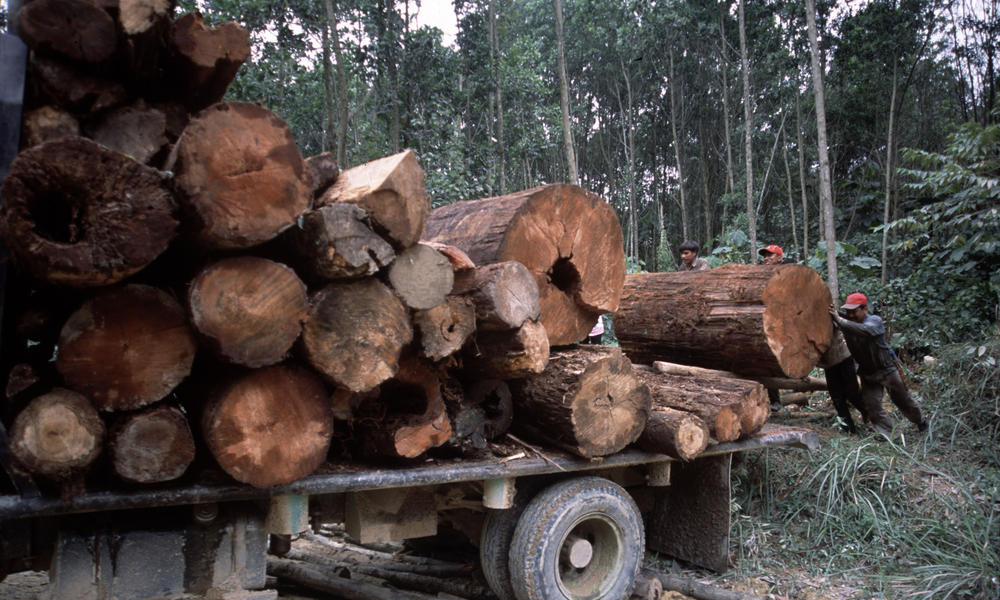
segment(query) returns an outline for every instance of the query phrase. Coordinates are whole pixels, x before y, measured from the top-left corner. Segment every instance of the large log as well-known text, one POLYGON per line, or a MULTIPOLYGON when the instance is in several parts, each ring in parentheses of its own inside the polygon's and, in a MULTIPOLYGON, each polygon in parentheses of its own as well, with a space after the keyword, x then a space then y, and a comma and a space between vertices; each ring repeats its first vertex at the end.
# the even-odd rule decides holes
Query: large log
POLYGON ((568 349, 553 352, 546 368, 542 373, 512 384, 514 407, 514 428, 523 428, 585 458, 590 458, 612 454, 638 439, 646 425, 651 405, 650 391, 633 373, 631 364, 618 348, 599 346, 568 349))
POLYGON ((250 367, 259 367, 274 364, 281 361, 298 338, 309 308, 306 287, 292 269, 282 264, 259 257, 244 256, 224 259, 205 268, 191 283, 188 294, 188 303, 193 325, 219 356, 229 362, 250 367))
POLYGON ((328 394, 322 380, 308 369, 288 364, 268 367, 252 371, 232 382, 210 398, 202 416, 202 431, 209 449, 222 469, 236 480, 261 488, 291 483, 313 472, 325 459, 333 431, 333 418, 328 394))
POLYGON ((175 97, 186 105, 192 113, 221 100, 240 67, 250 55, 250 41, 248 32, 236 22, 226 22, 214 27, 206 26, 200 13, 188 13, 174 21, 170 36, 170 46, 172 53, 170 72, 175 97))
POLYGON ((530 271, 521 263, 514 261, 505 261, 471 269, 460 270, 456 273, 453 293, 467 296, 475 303, 477 327, 484 330, 501 330, 518 329, 526 320, 537 320, 540 315, 539 293, 538 286, 530 271))
POLYGON ((323 152, 319 154, 311 156, 305 159, 305 163, 309 178, 310 183, 314 196, 319 196, 331 185, 335 182, 339 175, 340 171, 338 163, 334 154, 330 152, 323 152))
POLYGON ((116 5, 118 22, 122 36, 119 48, 120 60, 130 79, 134 81, 136 86, 145 89, 162 84, 163 61, 166 54, 167 42, 172 26, 172 16, 176 0, 117 0, 116 5))
POLYGON ((364 392, 372 389, 396 374, 402 348, 412 340, 413 332, 407 309, 389 287, 374 279, 365 279, 354 282, 337 282, 329 284, 312 297, 309 317, 304 327, 302 337, 304 352, 309 363, 332 382, 353 392, 364 392))
POLYGON ((703 272, 634 274, 626 278, 621 305, 614 318, 615 331, 623 350, 633 361, 646 364, 660 360, 736 372, 747 375, 798 378, 808 375, 830 343, 833 328, 828 314, 829 292, 821 278, 813 269, 800 265, 729 265, 703 272))
POLYGON ((176 406, 158 405, 141 411, 122 416, 111 428, 108 435, 108 448, 115 473, 124 480, 144 484, 165 482, 181 477, 195 458, 195 442, 187 418, 176 406))
POLYGON ((35 107, 49 104, 82 116, 91 115, 124 103, 128 97, 125 87, 119 82, 87 73, 81 68, 56 59, 33 55, 29 58, 27 78, 29 96, 27 105, 35 107))
POLYGON ((46 105, 25 113, 22 120, 22 146, 26 148, 37 145, 50 140, 69 135, 79 135, 80 129, 77 119, 64 110, 52 106, 46 105))
POLYGON ((198 237, 209 246, 223 248, 246 248, 270 240, 293 224, 311 205, 311 194, 303 161, 287 124, 261 105, 241 102, 230 102, 215 105, 202 111, 188 124, 177 143, 168 162, 168 169, 173 170, 180 200, 196 225, 198 237))
POLYGON ((102 292, 89 300, 68 319, 60 333, 56 366, 68 387, 86 394, 100 411, 135 410, 164 398, 190 373, 196 350, 196 342, 181 305, 163 291, 145 285, 131 284, 102 292))
POLYGON ((303 266, 313 278, 323 280, 333 280, 372 275, 392 263, 396 256, 392 246, 372 230, 367 213, 357 205, 342 203, 323 207, 307 212, 287 234, 290 243, 302 259, 303 266))
POLYGON ((663 453, 685 461, 695 458, 706 448, 710 440, 710 431, 703 421, 692 413, 659 405, 654 398, 647 424, 637 441, 638 445, 645 451, 663 453))
POLYGON ((409 149, 400 153, 356 166, 341 172, 336 181, 317 199, 316 206, 324 206, 341 202, 357 204, 367 211, 375 222, 377 230, 391 240, 398 249, 405 249, 419 241, 423 233, 430 209, 430 201, 424 186, 424 173, 418 163, 416 155, 409 149))
POLYGON ((507 331, 478 331, 463 351, 463 371, 466 376, 476 376, 501 379, 516 379, 542 373, 548 364, 550 353, 549 339, 544 326, 539 321, 524 321, 519 329, 507 331))
POLYGON ((612 207, 596 195, 574 185, 553 184, 498 197, 460 202, 434 209, 428 221, 425 239, 453 245, 466 252, 477 266, 506 261, 518 261, 525 265, 535 277, 539 289, 540 319, 547 332, 551 346, 571 344, 584 338, 600 314, 617 310, 625 271, 623 237, 618 219, 612 207))
POLYGON ((53 284, 87 287, 107 285, 122 280, 145 267, 167 248, 177 229, 173 198, 157 171, 84 138, 64 137, 23 150, 12 163, 11 170, 3 184, 3 202, 0 208, 0 231, 17 266, 29 275, 53 284))
POLYGON ((115 22, 109 14, 88 0, 34 0, 25 4, 18 13, 18 34, 32 50, 43 54, 50 53, 81 63, 99 63, 111 58, 116 49, 118 36, 115 22))
POLYGON ((69 390, 58 388, 34 399, 17 415, 11 428, 9 441, 11 454, 29 472, 60 482, 68 481, 85 472, 99 455, 103 446, 105 427, 97 412, 85 396, 69 390))
POLYGON ((677 375, 697 377, 722 377, 738 379, 748 379, 758 382, 768 388, 806 392, 813 391, 824 391, 828 388, 825 378, 815 377, 806 377, 798 379, 779 377, 750 376, 742 375, 729 371, 722 371, 659 361, 654 361, 652 365, 659 372, 670 375, 677 375))
POLYGON ((441 253, 427 245, 417 243, 399 253, 389 268, 388 275, 389 282, 407 306, 415 310, 426 310, 441 304, 452 290, 454 282, 454 275, 450 261, 441 253))
POLYGON ((163 153, 168 141, 166 135, 166 116, 159 110, 139 103, 116 109, 103 116, 101 120, 91 128, 90 137, 95 141, 111 149, 126 155, 143 164, 153 164, 153 159, 163 153))
POLYGON ((434 361, 438 361, 459 351, 471 335, 475 332, 476 324, 475 309, 470 299, 457 296, 447 296, 444 302, 430 309, 413 311, 413 324, 419 335, 421 354, 434 361))

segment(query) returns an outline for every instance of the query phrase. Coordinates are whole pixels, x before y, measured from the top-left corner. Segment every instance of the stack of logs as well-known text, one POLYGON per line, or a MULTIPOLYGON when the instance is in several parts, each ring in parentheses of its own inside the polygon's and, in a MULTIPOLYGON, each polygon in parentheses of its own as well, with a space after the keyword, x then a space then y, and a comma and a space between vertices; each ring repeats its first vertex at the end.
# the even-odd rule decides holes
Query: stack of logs
MULTIPOLYGON (((207 28, 196 13, 174 18, 172 0, 32 0, 17 15, 21 35, 31 48, 21 151, 3 184, 0 229, 16 270, 6 288, 4 357, 8 375, 3 425, 9 428, 9 449, 21 467, 72 495, 96 463, 126 482, 153 484, 193 476, 191 465, 218 466, 235 479, 261 488, 289 483, 316 470, 324 461, 361 457, 415 458, 438 446, 466 456, 482 454, 511 428, 587 458, 611 454, 634 442, 688 460, 714 440, 726 441, 755 432, 768 417, 761 385, 666 377, 630 363, 672 357, 661 339, 634 345, 630 327, 645 334, 672 321, 656 313, 656 328, 637 316, 673 302, 639 295, 625 281, 622 232, 613 208, 579 186, 552 184, 499 197, 459 202, 432 211, 418 158, 409 150, 342 171, 327 153, 303 160, 285 122, 258 104, 219 101, 250 50, 247 32, 233 22, 207 28), (619 348, 576 346, 600 315, 618 310, 615 323, 625 354, 619 348)), ((761 270, 757 288, 740 284, 747 303, 769 303, 768 282, 783 272, 761 270)), ((762 329, 737 335, 771 337, 766 311, 762 329)))

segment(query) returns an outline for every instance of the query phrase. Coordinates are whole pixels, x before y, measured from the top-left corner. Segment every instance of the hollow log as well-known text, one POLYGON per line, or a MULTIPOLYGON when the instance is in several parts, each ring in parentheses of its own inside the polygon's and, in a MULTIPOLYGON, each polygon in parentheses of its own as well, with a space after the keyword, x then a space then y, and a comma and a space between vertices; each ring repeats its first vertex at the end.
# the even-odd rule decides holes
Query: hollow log
POLYGON ((11 454, 29 472, 60 482, 68 481, 77 477, 88 469, 101 452, 105 433, 105 427, 97 412, 86 397, 70 390, 58 388, 31 401, 16 417, 10 431, 9 441, 11 454))
POLYGON ((234 380, 210 397, 202 417, 202 431, 208 447, 221 468, 236 480, 261 488, 291 483, 313 472, 325 459, 332 435, 333 421, 328 394, 322 380, 310 370, 292 363, 255 369, 234 380))
POLYGON ((188 304, 193 326, 207 340, 215 353, 228 362, 255 368, 280 362, 298 338, 309 309, 306 287, 292 269, 282 264, 259 257, 244 256, 224 259, 205 268, 191 283, 188 294, 188 304))
POLYGON ((396 256, 392 246, 371 229, 367 213, 359 206, 344 203, 327 206, 307 212, 287 234, 291 244, 303 261, 303 267, 314 277, 321 280, 331 280, 351 278, 373 274, 392 263, 396 256))
POLYGON ((427 310, 439 305, 452 290, 454 279, 454 274, 449 260, 441 253, 429 246, 417 243, 399 253, 389 268, 388 275, 389 282, 408 307, 417 310, 427 310))
POLYGON ((539 292, 537 283, 531 273, 523 264, 515 261, 506 261, 460 271, 456 276, 453 293, 467 296, 475 303, 477 328, 484 330, 503 330, 518 329, 526 320, 538 320, 540 315, 539 292))
POLYGON ((513 420, 513 405, 512 394, 509 386, 504 380, 496 379, 476 379, 464 386, 466 402, 481 408, 485 417, 484 426, 484 435, 487 440, 493 440, 498 439, 508 432, 513 420))
POLYGON ((647 424, 637 441, 639 446, 647 452, 663 453, 685 461, 695 458, 706 448, 710 440, 710 431, 702 419, 692 413, 659 405, 654 397, 647 424))
POLYGON ((178 197, 196 225, 198 238, 208 246, 219 248, 246 248, 269 240, 294 224, 297 218, 310 207, 311 195, 303 161, 287 124, 261 105, 241 102, 229 102, 215 105, 202 111, 188 124, 174 148, 167 167, 175 173, 175 186, 180 192, 178 197))
POLYGON ((631 364, 618 348, 594 346, 568 349, 553 352, 544 372, 511 384, 514 404, 514 427, 530 428, 532 435, 541 436, 585 458, 604 456, 617 452, 638 439, 646 425, 651 405, 650 391, 633 373, 631 364))
POLYGON ((181 305, 165 292, 145 285, 131 284, 101 292, 92 298, 70 316, 60 332, 56 367, 68 387, 86 394, 99 410, 108 411, 137 409, 164 398, 189 374, 196 350, 196 342, 181 305))
POLYGON ((166 116, 159 110, 139 104, 119 108, 109 112, 91 129, 89 137, 100 144, 126 155, 143 164, 152 164, 151 160, 163 153, 168 141, 166 135, 166 116))
POLYGON ((541 322, 528 320, 519 329, 508 331, 479 331, 463 350, 463 372, 468 376, 477 376, 502 379, 519 379, 542 373, 548 364, 550 352, 549 339, 541 322))
POLYGON ((475 309, 470 299, 453 295, 449 295, 444 302, 430 309, 413 311, 413 324, 419 335, 420 351, 422 355, 435 362, 458 352, 476 329, 475 309))
POLYGON ((33 51, 44 54, 54 54, 81 63, 99 63, 110 59, 116 50, 118 37, 116 24, 109 14, 88 0, 34 0, 23 5, 18 13, 18 35, 33 51))
POLYGON ((406 308, 389 287, 374 279, 363 279, 355 282, 337 282, 329 284, 312 296, 309 316, 303 330, 302 339, 305 356, 309 363, 332 382, 353 392, 369 391, 396 374, 402 348, 412 340, 413 332, 406 308))
POLYGON ((314 198, 320 195, 335 182, 341 172, 335 155, 331 152, 322 152, 322 153, 305 158, 305 164, 314 198))
POLYGON ((84 116, 94 114, 122 104, 127 101, 128 95, 123 85, 119 82, 87 73, 76 65, 71 65, 59 60, 33 54, 29 57, 27 77, 29 96, 27 105, 34 107, 49 105, 68 111, 77 116, 84 116))
POLYGON ((187 418, 176 406, 159 405, 122 416, 111 428, 108 435, 108 447, 114 472, 125 481, 148 484, 170 481, 181 477, 195 458, 195 443, 187 418))
POLYGON ((430 209, 430 201, 424 186, 424 172, 419 165, 416 155, 409 149, 400 153, 356 166, 341 172, 336 181, 316 201, 318 207, 343 202, 359 205, 371 215, 379 234, 384 234, 399 249, 408 248, 421 239, 430 209))
POLYGON ((117 282, 141 270, 166 249, 175 234, 178 224, 173 216, 174 204, 172 195, 157 171, 84 138, 71 136, 57 139, 23 150, 15 159, 3 184, 3 202, 0 206, 0 232, 9 248, 13 262, 25 273, 51 284, 85 287, 101 286, 117 282))
POLYGON ((173 84, 175 97, 186 105, 189 111, 194 112, 220 101, 242 65, 250 55, 250 41, 248 32, 236 22, 228 22, 212 27, 206 26, 200 13, 188 13, 175 20, 170 35, 170 46, 172 55, 170 69, 170 78, 173 84))
POLYGON ((748 379, 758 382, 768 388, 801 391, 805 392, 827 390, 826 378, 812 377, 806 377, 799 379, 776 377, 750 376, 741 375, 730 371, 723 371, 682 365, 660 361, 654 361, 652 365, 656 370, 664 374, 700 377, 722 377, 738 379, 748 379))
POLYGON ((27 148, 54 139, 68 135, 79 135, 80 130, 78 120, 71 114, 61 109, 46 105, 25 113, 22 120, 22 129, 23 147, 27 148))
POLYGON ((577 186, 561 184, 552 184, 499 197, 459 202, 435 209, 428 220, 425 240, 458 246, 479 266, 505 261, 518 261, 525 265, 535 278, 539 288, 540 320, 547 332, 551 346, 572 344, 586 337, 598 316, 618 309, 625 270, 623 240, 620 224, 612 207, 599 197, 577 186))
POLYGON ((833 328, 828 314, 829 292, 819 275, 813 269, 800 265, 728 265, 707 271, 680 273, 651 273, 630 275, 626 279, 621 305, 614 318, 615 331, 624 352, 635 362, 647 364, 659 360, 730 371, 747 375, 798 378, 808 375, 830 343, 833 328))

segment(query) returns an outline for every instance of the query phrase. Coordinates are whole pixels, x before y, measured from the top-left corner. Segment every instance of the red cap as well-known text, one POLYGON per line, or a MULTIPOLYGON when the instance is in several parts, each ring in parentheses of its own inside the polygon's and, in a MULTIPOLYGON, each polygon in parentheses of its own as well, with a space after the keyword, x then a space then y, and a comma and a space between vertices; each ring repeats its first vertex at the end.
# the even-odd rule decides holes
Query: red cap
POLYGON ((863 293, 857 292, 847 296, 845 303, 841 308, 848 310, 852 310, 857 308, 860 306, 866 306, 868 302, 866 297, 863 293))
POLYGON ((758 253, 763 256, 767 254, 776 254, 783 257, 783 251, 781 247, 775 244, 771 244, 759 250, 758 253))

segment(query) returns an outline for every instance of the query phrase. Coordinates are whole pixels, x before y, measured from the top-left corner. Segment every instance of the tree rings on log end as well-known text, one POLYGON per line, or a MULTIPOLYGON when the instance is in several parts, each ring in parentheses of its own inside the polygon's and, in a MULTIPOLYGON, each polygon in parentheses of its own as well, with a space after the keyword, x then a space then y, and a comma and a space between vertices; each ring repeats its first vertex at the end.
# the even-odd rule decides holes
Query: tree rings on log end
POLYGON ((34 399, 16 417, 10 431, 10 446, 13 456, 30 472, 59 481, 66 480, 87 468, 98 456, 103 446, 105 427, 97 412, 85 396, 69 390, 58 388, 34 399))
POLYGON ((767 342, 786 376, 793 379, 807 376, 830 345, 832 334, 832 322, 829 315, 830 294, 823 280, 815 270, 801 265, 778 265, 773 267, 774 273, 768 280, 762 294, 764 307, 763 328, 767 342))
POLYGON ((174 480, 182 476, 195 457, 195 442, 187 419, 178 407, 161 405, 123 417, 112 429, 108 446, 115 472, 124 480, 140 483, 156 483, 174 480))

